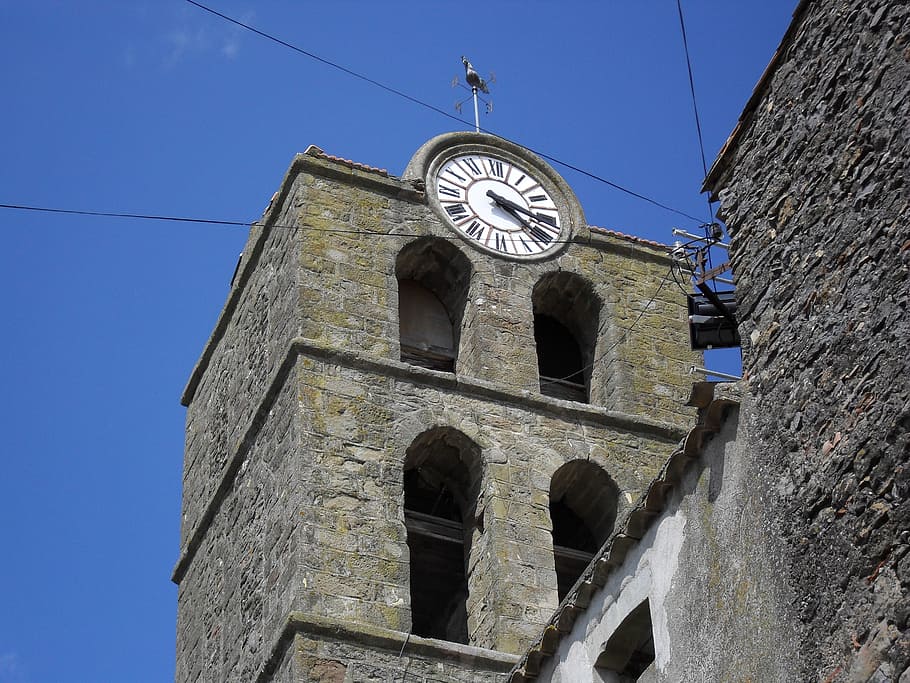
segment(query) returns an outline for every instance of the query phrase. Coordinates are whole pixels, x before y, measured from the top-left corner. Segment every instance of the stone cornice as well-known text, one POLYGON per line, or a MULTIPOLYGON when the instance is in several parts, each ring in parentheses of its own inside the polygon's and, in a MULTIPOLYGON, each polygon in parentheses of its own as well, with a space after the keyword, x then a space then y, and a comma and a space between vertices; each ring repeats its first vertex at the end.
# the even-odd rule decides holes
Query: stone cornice
POLYGON ((301 338, 293 338, 283 360, 275 371, 223 472, 218 486, 191 532, 172 573, 172 581, 179 583, 187 570, 225 496, 230 491, 238 469, 265 420, 274 401, 300 356, 313 358, 384 377, 391 377, 417 385, 426 386, 480 400, 509 405, 572 422, 613 428, 628 433, 642 434, 673 444, 685 435, 685 430, 668 423, 594 406, 549 397, 525 390, 520 391, 475 378, 421 368, 398 361, 378 358, 354 351, 336 349, 301 338))
POLYGON ((268 680, 298 633, 313 637, 347 643, 354 643, 395 653, 399 656, 418 656, 450 663, 454 661, 471 669, 482 669, 505 674, 518 662, 518 656, 493 650, 422 637, 408 633, 368 624, 356 623, 324 616, 295 611, 288 614, 284 624, 273 640, 269 655, 256 679, 257 683, 268 680))

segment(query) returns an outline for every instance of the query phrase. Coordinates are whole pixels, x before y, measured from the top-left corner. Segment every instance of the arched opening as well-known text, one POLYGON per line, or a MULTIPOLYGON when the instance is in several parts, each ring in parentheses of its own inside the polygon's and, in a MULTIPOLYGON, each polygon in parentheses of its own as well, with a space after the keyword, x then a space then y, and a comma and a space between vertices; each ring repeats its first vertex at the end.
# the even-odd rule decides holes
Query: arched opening
POLYGON ((555 397, 578 401, 587 401, 587 394, 584 369, 584 362, 578 344, 570 331, 561 323, 553 317, 543 314, 536 314, 534 318, 535 341, 537 348, 541 393, 555 397))
POLYGON ((471 273, 471 266, 464 254, 447 241, 437 238, 423 238, 407 244, 399 253, 396 260, 396 275, 398 280, 400 357, 402 361, 431 369, 454 372, 456 362, 461 325, 471 273))
POLYGON ((640 681, 653 680, 653 666, 655 658, 653 631, 648 599, 646 599, 631 611, 623 620, 604 645, 604 649, 595 662, 595 667, 605 672, 613 672, 611 679, 617 683, 636 683, 640 681))
POLYGON ((479 478, 479 453, 476 445, 461 433, 446 427, 428 431, 416 439, 406 453, 404 468, 404 514, 410 558, 410 588, 413 634, 465 644, 469 642, 467 623, 468 568, 479 478))
POLYGON ((608 474, 599 466, 589 461, 572 461, 559 468, 552 477, 550 488, 550 511, 558 594, 560 602, 566 596, 596 553, 612 533, 616 516, 618 500, 618 489, 608 474))
POLYGON ((600 301, 587 281, 575 274, 561 271, 545 274, 535 286, 533 293, 534 326, 541 394, 553 397, 588 403, 590 395, 590 380, 599 321, 600 301))
POLYGON ((445 307, 436 295, 414 280, 399 280, 399 316, 401 360, 410 364, 454 373, 456 353, 453 324, 445 307))

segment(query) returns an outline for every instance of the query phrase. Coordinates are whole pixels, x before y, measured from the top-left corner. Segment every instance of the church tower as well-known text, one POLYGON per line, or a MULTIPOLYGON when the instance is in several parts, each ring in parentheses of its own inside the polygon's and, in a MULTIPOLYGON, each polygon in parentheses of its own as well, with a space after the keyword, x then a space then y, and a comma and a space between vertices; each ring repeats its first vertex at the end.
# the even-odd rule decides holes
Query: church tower
POLYGON ((574 192, 552 168, 529 151, 494 136, 455 132, 432 139, 417 151, 401 178, 311 148, 296 157, 260 222, 253 226, 225 307, 182 396, 187 412, 180 556, 172 577, 179 586, 176 677, 178 681, 498 681, 512 667, 632 503, 656 474, 692 419, 682 406, 691 383, 687 370, 701 359, 689 349, 684 300, 666 283, 673 261, 663 245, 588 226, 574 192))

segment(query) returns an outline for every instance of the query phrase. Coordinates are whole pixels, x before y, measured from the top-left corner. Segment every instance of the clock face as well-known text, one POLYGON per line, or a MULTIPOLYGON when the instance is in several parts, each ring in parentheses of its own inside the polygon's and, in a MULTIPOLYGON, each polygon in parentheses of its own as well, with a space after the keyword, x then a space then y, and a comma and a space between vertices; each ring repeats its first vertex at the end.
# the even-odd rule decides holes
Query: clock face
POLYGON ((462 235, 483 249, 515 258, 531 258, 541 256, 559 247, 562 230, 562 221, 559 208, 551 195, 536 176, 517 163, 487 153, 473 153, 451 157, 436 170, 432 188, 446 218, 462 235))

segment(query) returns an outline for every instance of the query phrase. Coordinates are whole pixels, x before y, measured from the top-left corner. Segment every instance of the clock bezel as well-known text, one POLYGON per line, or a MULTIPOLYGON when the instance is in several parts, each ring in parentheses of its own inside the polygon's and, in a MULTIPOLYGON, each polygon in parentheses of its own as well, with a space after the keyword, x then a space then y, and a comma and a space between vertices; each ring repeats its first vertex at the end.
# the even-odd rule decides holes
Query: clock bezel
POLYGON ((425 182, 427 202, 449 229, 474 248, 501 258, 517 261, 535 261, 551 258, 563 251, 579 226, 584 224, 584 216, 573 192, 565 182, 549 165, 528 150, 508 141, 486 134, 462 132, 446 134, 433 139, 418 150, 405 172, 404 178, 419 178, 425 182), (438 174, 447 163, 455 158, 470 155, 481 155, 505 162, 529 174, 546 192, 555 205, 559 218, 559 233, 551 245, 539 252, 528 254, 506 252, 478 241, 465 233, 446 212, 437 194, 438 174))

